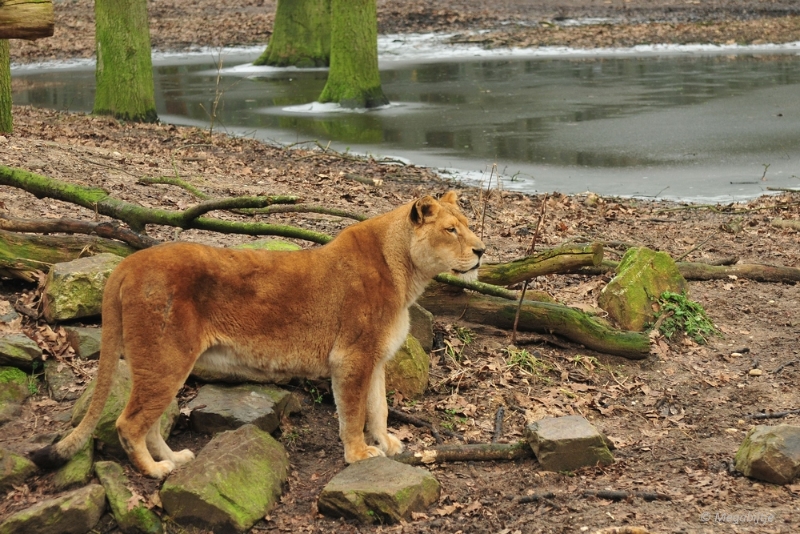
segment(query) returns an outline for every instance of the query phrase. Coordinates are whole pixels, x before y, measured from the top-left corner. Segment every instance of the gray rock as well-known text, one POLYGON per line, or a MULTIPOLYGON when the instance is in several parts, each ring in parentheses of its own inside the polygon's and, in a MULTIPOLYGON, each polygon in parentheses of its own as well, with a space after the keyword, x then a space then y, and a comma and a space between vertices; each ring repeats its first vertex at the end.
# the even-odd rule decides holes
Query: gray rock
POLYGON ((225 386, 208 384, 201 387, 197 395, 187 406, 191 409, 190 424, 195 431, 213 434, 221 431, 235 429, 247 424, 252 424, 267 432, 272 432, 278 427, 282 416, 299 411, 300 406, 295 396, 285 390, 272 386, 249 384, 237 386, 225 386))
POLYGON ((390 361, 386 365, 385 375, 387 392, 393 391, 401 393, 405 397, 411 399, 421 396, 427 388, 429 380, 430 360, 427 352, 423 350, 418 340, 411 335, 408 335, 405 342, 390 361))
POLYGON ((533 423, 526 428, 526 437, 543 470, 559 472, 564 471, 571 471, 585 466, 608 465, 613 463, 614 459, 608 447, 606 438, 600 433, 583 416, 569 416, 543 419, 533 423))
POLYGON ((21 370, 15 367, 0 367, 0 425, 4 424, 9 421, 19 416, 21 412, 21 405, 32 393, 29 388, 29 382, 31 378, 21 370))
POLYGON ((139 501, 131 507, 131 499, 134 495, 129 488, 129 482, 121 466, 115 462, 104 461, 96 463, 95 470, 98 478, 105 489, 107 499, 114 517, 120 530, 127 534, 149 533, 159 534, 164 531, 160 518, 143 503, 139 501))
POLYGON ((48 273, 42 298, 43 306, 43 315, 48 322, 61 321, 96 315, 100 314, 103 290, 108 277, 115 267, 124 259, 112 254, 104 253, 93 256, 82 258, 68 262, 55 264, 48 273))
POLYGON ((236 430, 217 434, 198 455, 194 461, 172 473, 161 488, 160 494, 164 510, 179 524, 194 525, 216 533, 243 532, 265 516, 275 505, 288 478, 289 466, 288 456, 283 446, 267 433, 252 425, 245 425, 236 430))
POLYGON ((270 238, 265 238, 237 245, 231 248, 238 249, 265 250, 274 251, 294 251, 303 249, 300 246, 294 243, 282 240, 270 238))
POLYGON ((415 302, 409 309, 410 326, 409 333, 417 339, 425 352, 431 352, 433 343, 433 328, 434 318, 433 314, 415 302))
POLYGON ((65 464, 58 469, 54 475, 53 480, 53 486, 59 490, 63 490, 78 486, 82 486, 89 482, 93 475, 94 447, 94 439, 89 439, 85 445, 65 464))
POLYGON ((0 492, 4 493, 12 488, 13 485, 18 485, 22 483, 30 476, 37 471, 36 466, 29 460, 22 456, 7 450, 0 448, 0 492))
POLYGON ((746 436, 735 457, 735 466, 737 470, 749 477, 776 484, 787 484, 800 475, 800 426, 783 424, 775 426, 761 425, 752 428, 746 436))
POLYGON ((78 357, 85 360, 95 360, 99 358, 101 343, 101 328, 91 327, 76 327, 68 326, 64 327, 67 334, 67 339, 78 357))
POLYGON ((28 372, 32 371, 35 365, 41 364, 42 360, 42 351, 36 343, 24 334, 11 334, 0 337, 0 365, 6 366, 13 366, 28 372))
POLYGON ((76 387, 76 376, 69 366, 56 360, 49 360, 44 362, 44 370, 45 380, 49 394, 52 399, 60 402, 66 400, 75 400, 79 398, 83 390, 76 387))
POLYGON ((13 306, 9 301, 0 300, 0 323, 5 323, 7 324, 20 318, 20 315, 16 311, 13 306))
MULTIPOLYGON (((130 395, 131 387, 131 377, 129 368, 125 360, 120 360, 109 397, 104 408, 101 418, 94 432, 94 436, 97 441, 103 444, 104 451, 118 457, 126 457, 118 438, 115 423, 125 406, 130 395)), ((72 414, 72 425, 76 426, 84 416, 89 406, 96 381, 92 381, 75 404, 72 414)), ((173 399, 161 419, 162 436, 167 439, 179 413, 177 400, 173 399)))
POLYGON ((384 457, 376 457, 354 463, 335 476, 323 489, 318 499, 318 508, 321 513, 332 516, 356 519, 364 523, 394 523, 404 520, 410 520, 412 512, 422 512, 439 499, 440 484, 430 472, 422 468, 406 465, 384 457))
POLYGON ((679 271, 674 261, 668 254, 643 247, 634 247, 627 251, 618 265, 615 276, 602 290, 598 298, 598 304, 625 330, 642 331, 647 323, 653 322, 655 313, 653 305, 665 290, 680 294, 688 292, 688 284, 679 271))
POLYGON ((0 525, 0 534, 87 534, 98 522, 105 510, 106 503, 104 488, 98 484, 91 484, 56 498, 46 500, 10 516, 0 525))

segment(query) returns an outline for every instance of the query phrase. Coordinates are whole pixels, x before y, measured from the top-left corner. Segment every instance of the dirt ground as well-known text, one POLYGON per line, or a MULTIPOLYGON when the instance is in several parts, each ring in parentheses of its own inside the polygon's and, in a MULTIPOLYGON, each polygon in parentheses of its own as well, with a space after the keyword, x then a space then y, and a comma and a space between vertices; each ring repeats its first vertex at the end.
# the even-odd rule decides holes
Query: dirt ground
MULTIPOLYGON (((437 316, 437 332, 455 350, 433 352, 430 390, 418 402, 394 397, 395 407, 459 433, 472 443, 492 440, 498 407, 506 409, 501 441, 520 440, 525 425, 544 416, 583 414, 616 443, 614 466, 548 474, 533 459, 515 462, 463 462, 431 467, 443 487, 438 504, 406 525, 364 526, 324 517, 316 512, 316 498, 324 484, 345 467, 334 408, 328 395, 317 396, 309 384, 296 384, 293 391, 304 401, 302 414, 289 420, 279 437, 289 451, 293 471, 281 503, 253 532, 590 532, 607 527, 643 526, 651 532, 800 532, 800 482, 783 488, 733 475, 729 464, 746 432, 755 424, 798 423, 798 415, 757 422, 747 414, 800 408, 800 314, 800 285, 733 279, 691 283, 691 297, 702 304, 723 335, 702 346, 683 338, 654 341, 651 357, 638 362, 601 354, 548 335, 526 335, 522 347, 537 357, 538 365, 528 370, 510 362, 507 332, 437 316), (615 502, 582 495, 586 490, 658 491, 669 498, 650 502, 637 497, 615 502), (518 497, 549 492, 554 497, 524 504, 518 497)), ((169 125, 124 125, 110 119, 15 107, 15 133, 0 139, 0 162, 70 182, 103 187, 122 199, 151 207, 183 210, 198 199, 176 186, 138 184, 138 178, 177 175, 214 197, 260 194, 295 194, 308 203, 374 215, 420 195, 459 189, 466 214, 479 228, 484 205, 480 190, 444 180, 425 168, 380 164, 320 150, 286 149, 169 125), (354 175, 383 180, 380 187, 368 186, 347 177, 354 175)), ((800 267, 800 232, 769 225, 773 218, 800 219, 800 194, 786 192, 742 204, 705 206, 611 198, 589 203, 586 196, 550 195, 539 247, 603 240, 608 258, 617 260, 627 245, 645 245, 694 262, 726 259, 800 267)), ((768 28, 771 41, 798 40, 779 28, 798 28, 798 5, 790 1, 592 1, 492 2, 490 11, 482 2, 444 2, 434 7, 415 1, 379 2, 382 31, 479 30, 509 31, 503 21, 531 22, 554 21, 567 17, 601 17, 622 21, 586 35, 587 46, 604 45, 603 34, 633 39, 648 26, 711 28, 709 36, 738 25, 768 28)), ((151 2, 154 44, 161 49, 262 42, 270 33, 272 2, 200 2, 151 2), (207 29, 211 15, 225 21, 212 36, 207 29)), ((483 230, 489 262, 520 257, 529 245, 542 199, 492 188, 483 230)), ((12 62, 91 54, 91 2, 57 2, 57 37, 32 44, 12 43, 12 62)), ((66 430, 71 402, 54 403, 43 392, 26 403, 22 417, 2 427, 0 446, 22 453, 38 447, 36 437, 66 430)), ((0 186, 0 207, 14 217, 95 219, 90 210, 0 186)), ((554 275, 536 279, 534 287, 569 305, 591 310, 608 276, 554 275)), ((0 518, 52 495, 51 475, 43 474, 10 491, 0 503, 0 518)), ((333 234, 353 221, 317 214, 295 213, 260 218, 333 234)), ((229 245, 254 238, 148 226, 152 237, 229 245)), ((435 442, 429 431, 392 420, 390 425, 412 451, 435 442)), ((34 285, 2 279, 1 299, 31 303, 35 297, 34 285)), ((209 439, 179 426, 169 443, 198 450, 209 439)), ((148 499, 157 492, 157 485, 127 469, 137 491, 148 499)), ((46 339, 42 325, 28 321, 24 328, 38 339, 46 339)), ((108 515, 96 531, 116 532, 108 515)), ((216 218, 243 220, 241 216, 215 211, 216 218)), ((196 384, 190 382, 180 398, 192 397, 196 384)), ((77 364, 91 376, 92 364, 77 364)), ((169 532, 188 532, 170 523, 169 532)))

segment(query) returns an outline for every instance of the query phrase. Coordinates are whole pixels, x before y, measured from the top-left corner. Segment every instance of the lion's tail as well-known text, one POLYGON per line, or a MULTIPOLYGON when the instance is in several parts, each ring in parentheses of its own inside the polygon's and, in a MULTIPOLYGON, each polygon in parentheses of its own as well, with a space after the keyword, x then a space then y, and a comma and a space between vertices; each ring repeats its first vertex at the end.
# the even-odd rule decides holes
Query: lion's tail
POLYGON ((115 372, 118 366, 118 362, 123 353, 122 320, 118 279, 112 276, 106 285, 103 302, 103 322, 101 340, 101 350, 95 388, 88 411, 79 424, 70 434, 59 442, 34 451, 30 455, 31 460, 41 468, 49 469, 61 466, 73 457, 87 442, 101 418, 102 412, 112 387, 115 372))

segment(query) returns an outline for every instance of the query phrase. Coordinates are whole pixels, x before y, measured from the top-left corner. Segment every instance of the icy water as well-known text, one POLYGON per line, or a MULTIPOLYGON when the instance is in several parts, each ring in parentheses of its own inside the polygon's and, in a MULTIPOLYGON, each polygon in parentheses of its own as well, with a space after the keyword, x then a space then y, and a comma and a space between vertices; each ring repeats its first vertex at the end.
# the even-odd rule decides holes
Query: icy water
MULTIPOLYGON (((495 163, 505 189, 574 193, 590 190, 600 194, 724 202, 755 197, 771 187, 800 187, 800 53, 791 50, 780 53, 658 53, 588 56, 555 53, 550 57, 518 56, 496 57, 381 57, 382 87, 393 105, 379 110, 359 113, 313 103, 325 84, 326 71, 256 68, 249 64, 261 50, 229 51, 222 56, 222 71, 218 70, 219 53, 164 57, 155 63, 157 108, 161 121, 210 127, 209 115, 218 99, 214 129, 285 143, 313 141, 341 150, 396 158, 447 170, 454 179, 486 182, 495 163)), ((12 69, 15 103, 78 111, 91 111, 94 87, 93 64, 53 65, 12 69)))

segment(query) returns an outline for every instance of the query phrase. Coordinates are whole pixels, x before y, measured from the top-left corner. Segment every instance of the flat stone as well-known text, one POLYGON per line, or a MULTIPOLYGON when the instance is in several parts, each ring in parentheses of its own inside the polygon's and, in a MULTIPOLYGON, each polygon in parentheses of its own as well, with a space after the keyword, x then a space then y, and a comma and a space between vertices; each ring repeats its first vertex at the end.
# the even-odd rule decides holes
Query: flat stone
POLYGON ((617 268, 615 277, 603 288, 598 298, 598 303, 620 326, 623 330, 642 331, 648 323, 653 323, 655 316, 653 305, 665 290, 680 294, 688 294, 688 284, 679 271, 673 259, 667 253, 654 251, 645 247, 632 247, 625 253, 617 268))
POLYGON ((99 358, 101 343, 101 337, 102 329, 95 327, 80 327, 66 326, 65 329, 68 341, 79 358, 86 360, 95 360, 99 358))
POLYGON ((0 534, 86 534, 97 524, 105 511, 106 501, 104 488, 98 484, 91 484, 68 493, 59 497, 42 501, 29 508, 20 511, 7 518, 0 526, 0 534))
POLYGON ((438 500, 440 492, 440 484, 432 474, 425 469, 400 463, 385 457, 376 457, 354 463, 335 476, 323 489, 318 499, 318 508, 321 513, 331 516, 358 520, 364 523, 394 523, 411 519, 412 512, 422 512, 438 500))
POLYGON ((42 351, 36 343, 24 334, 8 334, 10 335, 0 336, 0 365, 16 367, 27 372, 32 372, 35 366, 40 366, 42 362, 42 351))
POLYGON ((161 534, 164 530, 160 518, 142 502, 137 502, 131 507, 131 499, 134 495, 129 488, 129 480, 125 475, 122 466, 114 462, 104 461, 95 464, 95 472, 106 492, 106 496, 117 525, 124 533, 137 534, 142 533, 161 534))
POLYGON ((0 425, 4 424, 9 421, 19 416, 21 412, 21 405, 32 393, 29 387, 29 381, 31 378, 23 371, 15 367, 0 367, 0 425))
POLYGON ((428 353, 424 351, 418 340, 411 335, 408 335, 405 342, 400 348, 392 359, 387 362, 385 374, 387 392, 395 391, 402 394, 405 398, 412 399, 420 397, 426 390, 429 382, 430 360, 428 353))
POLYGON ((430 352, 432 349, 434 335, 433 330, 434 317, 433 314, 415 302, 409 308, 409 314, 410 324, 409 333, 417 339, 425 352, 430 352))
POLYGON ((58 469, 53 478, 53 484, 56 489, 63 490, 78 486, 82 486, 88 483, 93 475, 94 447, 94 440, 90 438, 84 446, 65 464, 58 469))
POLYGON ((237 429, 217 434, 199 453, 194 461, 174 471, 159 490, 163 507, 173 521, 183 525, 193 525, 216 534, 246 531, 267 514, 275 505, 288 478, 289 466, 288 456, 283 446, 267 433, 252 425, 245 425, 237 429))
POLYGON ((44 362, 44 373, 48 391, 51 398, 59 402, 67 400, 69 401, 78 399, 84 389, 75 387, 77 377, 70 367, 64 363, 54 360, 49 360, 44 362))
POLYGON ((789 484, 800 475, 800 426, 782 424, 776 426, 758 425, 748 432, 735 457, 735 466, 738 471, 749 477, 775 484, 789 484))
POLYGON ((54 264, 48 273, 42 297, 44 318, 50 323, 90 316, 99 315, 101 310, 103 289, 108 278, 113 269, 124 259, 113 254, 104 253, 67 262, 54 264))
POLYGON ((23 456, 7 450, 0 448, 0 492, 4 493, 12 488, 12 486, 21 484, 29 477, 37 471, 37 467, 29 460, 23 456))
POLYGON ((273 386, 250 384, 235 386, 227 386, 208 384, 200 388, 197 395, 187 406, 191 409, 190 422, 193 430, 210 434, 238 428, 246 424, 252 424, 266 432, 271 432, 278 428, 282 416, 300 411, 300 405, 295 396, 289 392, 273 386))
MULTIPOLYGON (((105 452, 120 458, 127 457, 119 441, 115 424, 129 398, 132 385, 129 367, 124 360, 119 360, 111 391, 94 434, 95 439, 102 444, 105 452)), ((76 426, 87 412, 95 386, 96 381, 92 381, 76 402, 72 414, 72 425, 76 426)), ((177 400, 173 399, 161 419, 161 427, 162 435, 166 440, 179 413, 177 400)))
POLYGON ((601 433, 583 417, 574 415, 554 418, 546 418, 533 423, 526 428, 526 437, 543 470, 559 472, 576 470, 581 467, 612 464, 614 459, 607 445, 607 441, 601 433))

